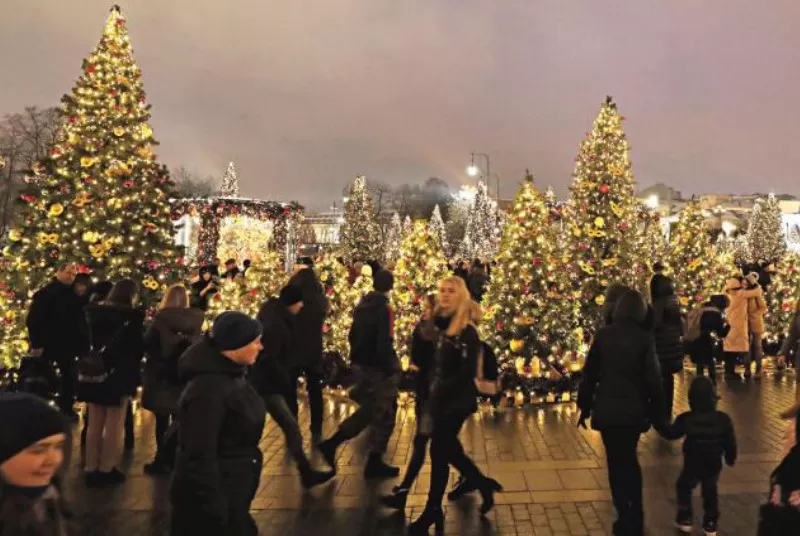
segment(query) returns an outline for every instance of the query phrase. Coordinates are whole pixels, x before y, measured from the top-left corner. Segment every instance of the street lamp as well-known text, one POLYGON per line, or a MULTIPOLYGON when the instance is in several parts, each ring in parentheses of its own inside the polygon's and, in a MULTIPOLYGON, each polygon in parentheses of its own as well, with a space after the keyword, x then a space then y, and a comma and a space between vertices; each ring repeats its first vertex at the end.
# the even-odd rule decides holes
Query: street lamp
MULTIPOLYGON (((490 156, 485 153, 481 153, 471 152, 471 162, 466 171, 469 177, 476 177, 480 175, 481 170, 475 163, 475 157, 479 156, 484 158, 486 163, 486 172, 485 176, 487 183, 492 178, 491 169, 490 156)), ((496 175, 496 197, 499 202, 500 195, 500 180, 499 175, 496 175)))

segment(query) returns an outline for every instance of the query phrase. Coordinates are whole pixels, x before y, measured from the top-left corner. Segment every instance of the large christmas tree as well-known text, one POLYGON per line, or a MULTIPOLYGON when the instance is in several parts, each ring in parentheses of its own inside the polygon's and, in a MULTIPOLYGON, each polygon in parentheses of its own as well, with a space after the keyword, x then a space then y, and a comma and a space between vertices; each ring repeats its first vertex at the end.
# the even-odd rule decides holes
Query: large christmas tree
POLYGON ((429 231, 423 222, 416 222, 412 231, 404 239, 401 245, 399 258, 394 272, 395 281, 392 299, 395 312, 395 342, 398 355, 404 364, 408 363, 413 328, 421 318, 425 296, 437 291, 439 281, 447 275, 447 264, 437 240, 429 231))
POLYGON ((750 218, 747 234, 748 251, 750 256, 750 262, 760 262, 765 261, 774 262, 780 260, 786 252, 786 239, 783 232, 782 219, 782 213, 777 200, 771 193, 766 200, 762 199, 757 201, 750 218))
POLYGON ((366 182, 364 176, 358 176, 351 185, 344 210, 344 221, 341 227, 340 242, 344 249, 343 253, 348 261, 366 261, 377 260, 380 256, 380 235, 373 207, 372 200, 366 187, 366 182))
POLYGON ((72 92, 63 97, 61 110, 64 120, 56 143, 45 160, 34 165, 19 196, 21 217, 18 226, 9 232, 9 244, 4 251, 4 268, 0 278, 0 286, 5 287, 6 319, 12 311, 16 320, 2 322, 4 334, 0 352, 7 361, 13 361, 14 348, 9 345, 10 339, 25 339, 21 321, 30 295, 53 275, 57 266, 63 263, 74 263, 83 271, 105 279, 133 278, 142 284, 143 296, 148 300, 182 275, 178 251, 174 244, 168 199, 174 196, 174 186, 165 167, 158 164, 153 149, 157 144, 149 124, 150 110, 142 84, 141 71, 133 59, 125 19, 116 5, 108 19, 100 42, 83 64, 83 70, 72 92))
POLYGON ((488 261, 492 259, 497 251, 498 239, 498 227, 497 206, 488 194, 487 186, 481 182, 477 188, 468 217, 464 237, 459 250, 459 254, 462 258, 469 259, 476 258, 488 261))
POLYGON ((231 161, 228 166, 221 182, 219 195, 222 197, 239 197, 239 189, 238 178, 234 162, 231 161))
POLYGON ((765 338, 771 352, 777 352, 780 344, 786 336, 800 299, 800 255, 796 252, 790 252, 784 256, 782 260, 776 263, 771 285, 765 295, 768 305, 765 320, 766 328, 765 338))
POLYGON ((519 385, 506 385, 510 388, 524 386, 527 392, 549 390, 553 372, 557 379, 569 380, 571 374, 569 364, 578 362, 576 357, 582 343, 582 333, 577 324, 578 302, 564 292, 570 282, 567 273, 560 269, 559 230, 556 207, 547 201, 534 184, 532 176, 528 174, 508 214, 497 259, 497 265, 485 299, 487 306, 486 316, 491 322, 483 327, 483 332, 495 348, 504 370, 504 377, 512 376, 519 385))
POLYGON ((710 295, 723 291, 721 284, 730 272, 718 273, 712 243, 705 224, 705 217, 697 203, 690 203, 681 213, 677 224, 671 232, 668 263, 682 309, 686 312, 708 299, 710 295))
POLYGON ((372 290, 372 276, 370 267, 366 264, 354 284, 350 285, 348 279, 348 273, 346 267, 336 259, 336 255, 329 254, 317 264, 317 269, 329 303, 329 309, 323 327, 323 339, 325 351, 335 353, 345 361, 349 360, 349 342, 348 337, 354 308, 365 294, 372 290))
POLYGON ((447 234, 447 230, 442 217, 439 205, 437 203, 432 213, 429 224, 429 231, 438 239, 441 250, 447 255, 448 255, 450 248, 447 234))
POLYGON ((628 155, 628 144, 622 128, 623 119, 619 114, 615 103, 608 97, 594 122, 592 129, 581 144, 574 172, 568 209, 566 269, 571 277, 572 297, 581 303, 580 323, 593 331, 600 321, 600 312, 605 300, 604 293, 610 284, 637 285, 636 262, 636 234, 633 230, 635 223, 634 180, 628 155))
POLYGON ((399 215, 397 212, 395 212, 386 230, 384 239, 383 250, 383 259, 387 262, 395 262, 399 254, 399 249, 403 233, 403 229, 399 215))

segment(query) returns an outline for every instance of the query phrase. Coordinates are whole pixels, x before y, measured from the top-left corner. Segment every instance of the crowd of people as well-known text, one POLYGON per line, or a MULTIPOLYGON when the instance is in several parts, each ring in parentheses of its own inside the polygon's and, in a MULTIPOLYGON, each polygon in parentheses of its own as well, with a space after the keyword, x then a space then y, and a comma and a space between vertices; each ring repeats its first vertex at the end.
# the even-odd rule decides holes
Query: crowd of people
MULTIPOLYGON (((366 479, 391 479, 401 474, 383 458, 395 425, 401 369, 394 344, 393 273, 377 265, 373 267, 373 288, 355 308, 349 334, 350 358, 357 381, 349 394, 358 407, 329 438, 323 438, 322 329, 328 304, 310 258, 297 265, 279 295, 264 302, 256 318, 232 310, 219 315, 205 334, 203 310, 219 278, 245 277, 249 262, 241 269, 230 259, 221 275, 217 263, 201 269, 197 280, 188 287, 178 283, 168 288, 151 319, 146 319, 139 302, 139 287, 133 280, 94 283, 68 263, 59 267, 53 280, 34 295, 27 320, 32 358, 54 364, 60 371, 58 410, 27 394, 0 395, 0 527, 30 524, 43 527, 40 534, 67 534, 58 476, 68 462, 75 400, 85 402, 80 459, 86 487, 115 487, 127 478, 119 468, 123 450, 134 445, 130 402, 142 386, 142 406, 154 414, 156 454, 144 469, 149 476, 171 475, 172 534, 257 534, 249 509, 262 475, 262 454, 258 446, 268 414, 280 428, 304 488, 319 486, 335 478, 340 447, 369 428, 371 443, 363 474, 366 479), (315 467, 304 447, 298 416, 298 378, 306 377, 312 444, 328 467, 315 467), (3 506, 11 497, 29 507, 11 511, 3 506)), ((705 534, 715 534, 719 516, 717 484, 723 461, 732 466, 736 460, 736 441, 731 418, 716 409, 716 359, 724 359, 726 376, 734 377, 736 363, 744 357, 745 375, 760 374, 764 311, 763 282, 756 272, 728 279, 724 294, 713 295, 701 306, 683 316, 673 281, 656 264, 648 298, 630 288, 614 284, 607 289, 601 325, 590 343, 578 396, 579 425, 599 430, 605 447, 611 492, 617 515, 615 535, 644 534, 641 470, 637 458, 638 439, 652 426, 666 439, 684 438, 684 466, 676 485, 678 508, 676 524, 684 533, 692 530, 691 491, 702 485, 705 534), (674 375, 681 371, 687 353, 699 370, 689 390, 690 410, 673 419, 674 375)), ((458 436, 466 420, 477 410, 478 388, 490 348, 480 339, 481 302, 493 265, 478 261, 455 264, 434 295, 425 296, 424 310, 411 339, 411 369, 415 372, 416 428, 410 460, 402 479, 380 503, 402 511, 429 449, 432 475, 425 509, 408 527, 411 534, 443 533, 443 502, 451 465, 461 475, 448 500, 478 491, 482 499, 481 514, 489 513, 502 484, 483 474, 465 452, 458 436)), ((800 453, 796 446, 773 476, 774 510, 791 503, 800 453)), ((792 353, 800 337, 800 313, 793 321, 778 361, 792 353)), ((800 388, 797 404, 782 414, 791 419, 800 414, 800 388)))

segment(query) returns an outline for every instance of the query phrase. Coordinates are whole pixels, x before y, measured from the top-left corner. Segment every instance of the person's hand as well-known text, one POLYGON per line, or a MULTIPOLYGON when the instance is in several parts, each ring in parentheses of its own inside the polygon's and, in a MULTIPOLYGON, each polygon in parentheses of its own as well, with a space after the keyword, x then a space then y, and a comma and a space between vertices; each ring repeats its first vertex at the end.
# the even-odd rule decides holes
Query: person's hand
POLYGON ((43 355, 43 349, 41 348, 31 348, 29 351, 29 355, 33 357, 39 357, 43 355))
POLYGON ((591 416, 587 413, 582 411, 579 416, 578 420, 577 425, 579 428, 588 429, 586 423, 586 422, 590 417, 591 416))
POLYGON ((780 355, 776 356, 776 363, 779 368, 784 368, 786 365, 786 357, 783 355, 780 355))
POLYGON ((409 365, 409 371, 416 373, 420 370, 418 366, 413 363, 412 363, 410 364, 409 365))

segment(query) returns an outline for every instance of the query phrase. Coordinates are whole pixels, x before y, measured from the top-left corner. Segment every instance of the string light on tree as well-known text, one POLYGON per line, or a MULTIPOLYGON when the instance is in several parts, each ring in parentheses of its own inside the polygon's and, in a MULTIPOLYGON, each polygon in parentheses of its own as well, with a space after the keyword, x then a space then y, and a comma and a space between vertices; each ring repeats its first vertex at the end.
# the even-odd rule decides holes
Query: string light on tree
POLYGON ((230 197, 234 198, 239 197, 239 189, 238 178, 234 162, 231 161, 222 179, 220 189, 220 197, 230 197))
POLYGON ((747 242, 750 262, 760 262, 764 261, 773 262, 780 260, 786 252, 786 242, 783 231, 782 214, 778 201, 774 195, 770 194, 766 199, 761 199, 756 202, 750 218, 747 234, 747 242))
POLYGON ((429 226, 431 234, 438 239, 440 248, 446 255, 450 248, 446 229, 438 203, 434 208, 431 216, 429 226))
POLYGON ((378 259, 381 251, 380 236, 371 198, 366 188, 366 181, 364 176, 358 176, 351 185, 344 209, 344 220, 340 232, 340 239, 345 257, 348 261, 369 261, 378 259))
POLYGON ((288 277, 277 251, 267 251, 258 264, 254 264, 247 272, 246 276, 240 275, 233 279, 226 279, 221 283, 218 291, 210 300, 206 318, 211 322, 220 314, 228 310, 240 311, 250 316, 256 316, 263 303, 273 297, 277 297, 281 288, 288 282, 288 277))
POLYGON ((486 184, 479 182, 468 217, 464 238, 459 249, 460 257, 465 258, 478 258, 486 260, 493 258, 498 246, 497 223, 497 208, 495 202, 489 198, 486 184))
POLYGON ((385 234, 384 244, 383 257, 386 262, 395 262, 399 254, 400 241, 402 240, 403 230, 400 218, 398 213, 394 212, 391 220, 385 234))

